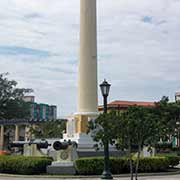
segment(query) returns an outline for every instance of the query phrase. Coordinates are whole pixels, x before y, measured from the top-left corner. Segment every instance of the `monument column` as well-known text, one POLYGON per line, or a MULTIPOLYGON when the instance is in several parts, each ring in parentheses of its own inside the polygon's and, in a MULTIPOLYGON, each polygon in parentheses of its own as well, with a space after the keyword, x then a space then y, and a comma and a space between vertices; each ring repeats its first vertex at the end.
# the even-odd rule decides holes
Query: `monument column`
POLYGON ((71 140, 78 142, 78 147, 91 147, 92 149, 94 143, 92 139, 89 134, 86 134, 87 130, 88 120, 96 118, 98 115, 98 109, 97 86, 97 45, 96 12, 96 0, 80 0, 80 49, 79 56, 78 79, 78 104, 77 113, 75 113, 73 118, 74 120, 73 122, 71 117, 68 122, 68 127, 74 127, 73 130, 72 135, 68 134, 64 134, 64 138, 67 139, 71 138, 71 140))
POLYGON ((4 146, 4 125, 1 125, 0 132, 0 150, 3 150, 4 146))
POLYGON ((80 10, 80 55, 78 75, 78 111, 75 115, 76 123, 76 133, 80 134, 82 133, 86 133, 87 128, 88 118, 92 118, 97 116, 98 112, 97 106, 98 102, 97 93, 97 41, 96 18, 96 0, 81 0, 80 5, 81 5, 80 10))
POLYGON ((80 15, 80 57, 79 66, 78 93, 78 113, 81 114, 97 114, 97 60, 97 46, 96 13, 96 0, 81 0, 80 15))

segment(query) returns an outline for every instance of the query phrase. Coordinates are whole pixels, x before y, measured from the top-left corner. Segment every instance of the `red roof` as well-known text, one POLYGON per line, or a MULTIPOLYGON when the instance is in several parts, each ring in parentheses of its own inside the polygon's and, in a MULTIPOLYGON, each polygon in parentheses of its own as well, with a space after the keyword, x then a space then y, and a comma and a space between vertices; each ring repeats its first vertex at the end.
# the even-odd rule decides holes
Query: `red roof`
POLYGON ((132 101, 124 101, 116 100, 118 101, 114 101, 108 104, 108 106, 112 106, 110 105, 115 106, 119 106, 124 107, 137 105, 138 106, 146 106, 144 107, 149 106, 155 106, 155 102, 146 102, 132 101))

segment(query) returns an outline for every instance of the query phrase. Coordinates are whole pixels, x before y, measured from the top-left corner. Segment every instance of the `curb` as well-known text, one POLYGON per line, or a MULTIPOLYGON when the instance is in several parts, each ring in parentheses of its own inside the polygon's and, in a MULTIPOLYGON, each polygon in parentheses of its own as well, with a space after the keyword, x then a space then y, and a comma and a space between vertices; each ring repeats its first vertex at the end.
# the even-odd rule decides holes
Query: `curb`
MULTIPOLYGON (((55 178, 72 179, 81 179, 85 178, 86 179, 95 179, 100 178, 100 174, 99 176, 97 175, 91 175, 87 176, 75 175, 74 176, 70 175, 71 176, 67 175, 21 175, 9 174, 5 174, 1 173, 0 176, 1 177, 6 177, 23 178, 55 178)), ((149 177, 154 176, 161 176, 176 175, 180 174, 180 170, 176 170, 178 171, 167 172, 157 173, 139 173, 138 177, 151 176, 149 177)), ((114 178, 119 178, 127 177, 131 176, 128 174, 120 174, 118 175, 113 175, 114 178)))

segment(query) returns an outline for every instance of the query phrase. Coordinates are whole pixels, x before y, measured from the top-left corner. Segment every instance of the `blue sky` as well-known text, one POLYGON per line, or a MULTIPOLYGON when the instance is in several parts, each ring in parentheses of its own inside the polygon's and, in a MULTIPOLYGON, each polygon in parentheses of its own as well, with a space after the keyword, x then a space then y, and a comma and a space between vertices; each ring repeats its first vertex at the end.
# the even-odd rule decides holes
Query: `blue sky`
MULTIPOLYGON (((163 95, 167 95, 173 100, 175 91, 180 91, 180 73, 179 69, 180 65, 180 53, 179 49, 180 45, 180 25, 179 21, 180 17, 180 0, 175 0, 97 0, 98 13, 98 78, 99 84, 105 77, 112 85, 109 101, 114 100, 158 101, 163 95)), ((5 0, 7 1, 0 1, 0 16, 0 72, 10 72, 9 77, 18 81, 20 87, 33 88, 37 102, 40 102, 58 105, 58 116, 66 116, 77 111, 77 80, 79 41, 79 0, 55 0, 51 1, 47 0, 5 0)), ((99 103, 102 103, 101 96, 99 91, 99 103)))

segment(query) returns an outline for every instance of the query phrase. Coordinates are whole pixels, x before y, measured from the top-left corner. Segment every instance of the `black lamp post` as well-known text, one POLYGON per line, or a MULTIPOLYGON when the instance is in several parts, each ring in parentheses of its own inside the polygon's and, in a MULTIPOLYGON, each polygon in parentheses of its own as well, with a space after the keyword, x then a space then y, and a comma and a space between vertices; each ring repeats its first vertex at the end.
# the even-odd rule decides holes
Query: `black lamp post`
MULTIPOLYGON (((109 140, 106 138, 104 141, 104 145, 103 143, 104 147, 104 170, 101 177, 103 179, 113 179, 113 178, 110 171, 109 166, 109 140)), ((105 79, 101 85, 100 83, 100 86, 103 98, 104 104, 104 113, 107 113, 107 98, 109 94, 110 88, 111 85, 110 85, 105 79)), ((103 131, 106 132, 106 130, 103 131)))

